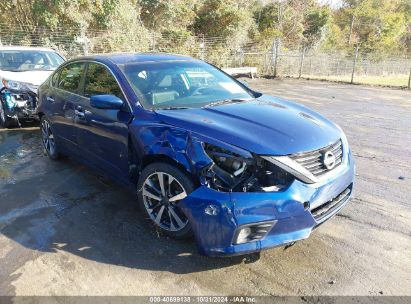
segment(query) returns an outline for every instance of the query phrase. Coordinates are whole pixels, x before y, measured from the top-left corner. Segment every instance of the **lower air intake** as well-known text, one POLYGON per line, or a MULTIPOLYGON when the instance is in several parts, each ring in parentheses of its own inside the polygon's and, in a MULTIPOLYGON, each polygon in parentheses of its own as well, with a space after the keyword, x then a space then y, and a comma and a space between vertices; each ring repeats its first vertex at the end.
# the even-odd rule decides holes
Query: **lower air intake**
POLYGON ((348 199, 350 195, 351 191, 351 186, 347 188, 336 197, 333 199, 311 210, 311 212, 315 220, 318 222, 327 217, 342 206, 348 199))

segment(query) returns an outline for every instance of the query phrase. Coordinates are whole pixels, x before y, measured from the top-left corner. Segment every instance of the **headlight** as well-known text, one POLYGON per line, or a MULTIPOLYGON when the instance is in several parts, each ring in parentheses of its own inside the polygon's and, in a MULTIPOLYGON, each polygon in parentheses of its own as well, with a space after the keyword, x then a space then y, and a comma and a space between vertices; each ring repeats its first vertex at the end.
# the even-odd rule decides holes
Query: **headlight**
POLYGON ((241 181, 242 177, 246 170, 248 165, 252 159, 247 159, 231 151, 226 150, 220 147, 209 144, 204 144, 204 150, 213 162, 209 168, 209 184, 214 188, 218 190, 229 191, 237 186, 241 181))
POLYGON ((27 90, 28 88, 28 84, 26 83, 21 82, 17 81, 2 79, 3 86, 7 88, 8 89, 12 90, 19 91, 27 90))
POLYGON ((12 111, 17 104, 17 102, 10 93, 11 92, 6 92, 1 95, 3 95, 3 99, 5 100, 7 108, 12 111))
POLYGON ((247 165, 247 159, 235 153, 213 145, 205 144, 204 147, 205 151, 210 158, 220 167, 228 172, 234 176, 237 176, 244 172, 247 165))
POLYGON ((347 153, 348 155, 349 148, 349 144, 346 136, 344 132, 341 128, 341 127, 338 126, 341 132, 341 138, 343 149, 343 151, 346 157, 347 153))
POLYGON ((285 171, 256 155, 248 157, 242 156, 232 151, 227 150, 220 147, 208 144, 204 144, 204 150, 213 162, 205 171, 205 176, 210 187, 220 191, 253 192, 270 192, 279 191, 288 186, 292 182, 293 177, 285 171))

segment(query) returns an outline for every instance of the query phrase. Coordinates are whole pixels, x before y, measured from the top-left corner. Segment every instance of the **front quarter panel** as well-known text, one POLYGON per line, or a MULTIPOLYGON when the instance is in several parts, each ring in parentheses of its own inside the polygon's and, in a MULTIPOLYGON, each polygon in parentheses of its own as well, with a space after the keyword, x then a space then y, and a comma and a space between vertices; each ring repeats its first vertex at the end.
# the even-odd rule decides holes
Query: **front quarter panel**
POLYGON ((142 124, 138 120, 134 120, 130 127, 130 132, 135 150, 136 162, 141 165, 146 157, 156 157, 165 156, 175 161, 186 169, 190 173, 195 173, 200 167, 205 165, 211 161, 203 156, 200 152, 201 146, 197 141, 193 141, 190 132, 178 128, 174 128, 160 123, 142 124))

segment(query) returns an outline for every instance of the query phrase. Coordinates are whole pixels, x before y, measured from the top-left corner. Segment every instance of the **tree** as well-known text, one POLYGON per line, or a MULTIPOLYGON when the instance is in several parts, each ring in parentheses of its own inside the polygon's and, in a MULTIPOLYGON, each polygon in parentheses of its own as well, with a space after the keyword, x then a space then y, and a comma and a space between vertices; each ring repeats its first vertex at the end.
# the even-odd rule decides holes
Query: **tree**
POLYGON ((196 14, 197 16, 193 26, 196 35, 203 35, 209 39, 205 48, 207 55, 207 60, 219 66, 225 66, 230 57, 234 53, 244 44, 249 40, 249 35, 254 30, 255 25, 252 13, 252 2, 244 0, 228 0, 224 1, 216 0, 205 0, 202 4, 197 7, 196 14))
POLYGON ((266 51, 271 48, 275 39, 280 38, 283 49, 313 48, 319 47, 328 50, 339 50, 351 53, 359 43, 361 52, 381 56, 388 54, 411 54, 411 0, 342 0, 342 6, 333 9, 319 0, 136 0, 2 0, 0 2, 2 37, 2 43, 38 45, 56 47, 68 55, 91 51, 127 51, 155 49, 196 55, 199 49, 198 36, 205 35, 207 59, 211 58, 214 63, 230 59, 233 53, 239 52, 250 46, 266 51))
POLYGON ((259 9, 255 14, 256 20, 262 41, 269 41, 275 38, 281 38, 283 45, 289 48, 298 48, 302 43, 307 46, 311 46, 321 38, 321 33, 329 18, 330 10, 327 6, 321 6, 315 0, 303 1, 290 0, 286 1, 279 1, 267 4, 259 9))
POLYGON ((94 51, 100 51, 104 52, 111 51, 147 51, 150 47, 150 35, 140 19, 140 8, 136 0, 118 0, 114 1, 105 1, 103 8, 99 11, 103 13, 97 16, 104 21, 105 18, 104 25, 107 30, 101 33, 97 32, 97 36, 93 38, 94 51))
POLYGON ((176 0, 172 1, 166 0, 140 0, 139 3, 141 7, 141 17, 144 24, 148 29, 156 31, 185 31, 187 32, 194 21, 196 15, 194 11, 197 1, 195 0, 176 0))
MULTIPOLYGON (((388 53, 402 53, 407 51, 407 46, 405 42, 410 32, 409 23, 410 25, 410 4, 405 0, 388 0, 384 1, 374 0, 345 0, 343 6, 334 13, 334 18, 335 24, 339 29, 345 39, 345 50, 353 50, 355 45, 359 44, 362 52, 367 53, 381 54, 388 53)), ((341 42, 330 43, 330 40, 335 40, 332 36, 327 37, 329 45, 339 46, 341 42)))
POLYGON ((196 34, 202 34, 208 37, 233 38, 244 41, 248 36, 249 31, 253 29, 254 23, 251 11, 251 3, 246 1, 230 0, 223 1, 217 0, 205 0, 199 8, 197 12, 197 17, 194 24, 194 29, 196 34))
POLYGON ((319 42, 322 37, 322 34, 327 23, 330 17, 330 11, 329 7, 312 6, 308 9, 306 15, 305 13, 303 24, 304 28, 303 35, 304 39, 303 43, 308 47, 312 47, 315 43, 319 42))

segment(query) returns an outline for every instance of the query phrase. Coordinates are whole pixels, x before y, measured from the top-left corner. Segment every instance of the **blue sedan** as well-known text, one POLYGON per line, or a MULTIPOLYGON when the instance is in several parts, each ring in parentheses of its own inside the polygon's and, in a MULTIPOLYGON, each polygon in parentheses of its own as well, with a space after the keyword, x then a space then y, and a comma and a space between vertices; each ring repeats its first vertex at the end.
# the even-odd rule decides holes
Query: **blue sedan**
POLYGON ((38 115, 41 119, 42 139, 47 156, 55 161, 64 155, 74 158, 102 172, 135 191, 137 201, 146 217, 165 234, 175 238, 186 238, 194 235, 201 253, 212 256, 244 254, 278 246, 283 246, 308 237, 314 229, 337 213, 352 196, 355 166, 346 137, 338 126, 314 111, 294 102, 256 92, 212 65, 189 57, 165 54, 142 53, 97 55, 73 59, 60 66, 39 89, 38 115))

